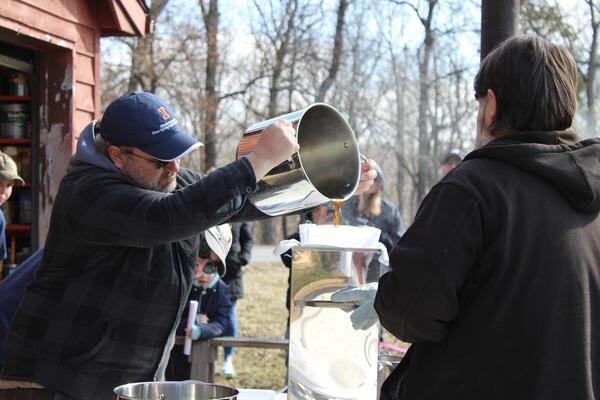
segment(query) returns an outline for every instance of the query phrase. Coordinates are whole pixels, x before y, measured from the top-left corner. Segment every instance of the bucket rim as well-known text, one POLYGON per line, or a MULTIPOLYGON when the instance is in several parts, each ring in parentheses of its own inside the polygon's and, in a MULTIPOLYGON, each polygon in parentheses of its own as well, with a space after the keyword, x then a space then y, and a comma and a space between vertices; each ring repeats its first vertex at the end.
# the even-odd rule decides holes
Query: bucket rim
POLYGON ((341 113, 341 112, 334 107, 326 103, 316 102, 297 112, 301 112, 300 118, 298 119, 296 131, 297 140, 299 136, 301 123, 307 112, 311 109, 319 107, 323 107, 333 111, 348 129, 351 134, 350 138, 354 145, 357 151, 357 168, 359 172, 359 177, 355 182, 352 188, 346 196, 340 199, 331 199, 322 193, 311 180, 307 174, 302 160, 301 147, 297 153, 300 165, 300 169, 306 179, 314 189, 316 191, 324 198, 331 200, 338 200, 345 201, 354 195, 360 182, 360 162, 361 164, 360 152, 357 139, 354 131, 346 119, 341 113))

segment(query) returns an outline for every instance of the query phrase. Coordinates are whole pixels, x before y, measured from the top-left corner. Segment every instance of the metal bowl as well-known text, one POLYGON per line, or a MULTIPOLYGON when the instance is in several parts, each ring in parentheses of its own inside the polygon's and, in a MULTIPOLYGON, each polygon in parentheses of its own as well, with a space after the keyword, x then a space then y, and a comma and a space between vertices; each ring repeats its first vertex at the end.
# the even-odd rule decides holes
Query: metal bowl
POLYGON ((231 400, 237 399, 239 392, 237 389, 222 385, 206 383, 199 381, 165 381, 161 382, 145 382, 122 385, 115 388, 116 400, 231 400))

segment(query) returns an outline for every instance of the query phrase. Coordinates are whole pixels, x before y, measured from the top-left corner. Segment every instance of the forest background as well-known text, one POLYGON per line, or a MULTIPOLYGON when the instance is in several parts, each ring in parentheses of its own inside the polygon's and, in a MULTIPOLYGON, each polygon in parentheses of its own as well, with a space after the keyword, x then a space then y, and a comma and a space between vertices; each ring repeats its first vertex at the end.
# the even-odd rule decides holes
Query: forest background
MULTIPOLYGON (((420 202, 438 178, 441 158, 449 149, 458 148, 468 153, 473 147, 477 106, 473 93, 473 80, 479 64, 481 3, 477 0, 147 0, 154 26, 154 32, 143 38, 106 38, 101 42, 102 76, 101 98, 103 107, 119 95, 135 89, 154 92, 171 104, 185 129, 205 144, 204 148, 185 157, 183 164, 202 173, 232 161, 242 133, 251 124, 319 102, 331 104, 345 116, 356 135, 362 153, 377 161, 385 174, 385 197, 400 208, 407 225, 411 222, 420 202)), ((520 0, 520 32, 539 35, 568 47, 576 59, 579 72, 578 107, 575 127, 583 137, 597 136, 599 112, 597 102, 600 86, 597 79, 600 0, 520 0)), ((277 242, 297 229, 297 215, 253 223, 256 242, 268 244, 277 242)))

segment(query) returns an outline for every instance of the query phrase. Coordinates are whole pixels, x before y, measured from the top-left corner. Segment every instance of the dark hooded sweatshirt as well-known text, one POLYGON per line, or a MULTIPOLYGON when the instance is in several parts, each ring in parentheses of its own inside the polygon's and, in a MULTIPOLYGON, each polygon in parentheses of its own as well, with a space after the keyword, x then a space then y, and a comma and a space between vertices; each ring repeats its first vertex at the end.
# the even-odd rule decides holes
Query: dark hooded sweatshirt
POLYGON ((600 399, 600 202, 600 138, 579 141, 572 131, 561 132, 524 132, 500 138, 469 154, 463 163, 436 185, 423 201, 415 220, 390 255, 392 270, 380 279, 375 305, 383 326, 400 339, 413 343, 407 355, 382 387, 382 399, 507 400, 600 399))
POLYGON ((161 379, 174 341, 175 331, 190 291, 198 248, 198 236, 201 231, 235 218, 260 217, 260 213, 246 202, 246 195, 256 189, 256 179, 248 160, 240 159, 203 177, 183 168, 177 175, 177 190, 168 194, 144 189, 118 170, 107 157, 96 151, 91 123, 80 136, 77 150, 61 183, 55 200, 42 262, 34 280, 28 287, 8 330, 2 375, 7 378, 31 380, 76 400, 106 400, 114 398, 113 388, 123 384, 161 379))

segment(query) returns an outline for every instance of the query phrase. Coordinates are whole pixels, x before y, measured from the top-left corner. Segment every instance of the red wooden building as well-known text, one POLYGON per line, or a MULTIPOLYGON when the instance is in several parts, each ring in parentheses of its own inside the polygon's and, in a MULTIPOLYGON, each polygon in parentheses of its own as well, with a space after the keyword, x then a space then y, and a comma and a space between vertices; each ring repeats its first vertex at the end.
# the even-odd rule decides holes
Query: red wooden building
POLYGON ((3 207, 7 223, 7 239, 9 247, 9 263, 17 263, 28 254, 44 243, 54 197, 70 157, 74 151, 79 132, 100 112, 99 62, 100 38, 106 36, 143 36, 149 28, 148 9, 143 0, 0 0, 0 149, 8 153, 16 160, 26 184, 13 190, 13 196, 3 207))

